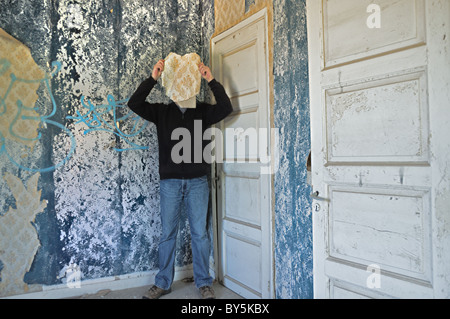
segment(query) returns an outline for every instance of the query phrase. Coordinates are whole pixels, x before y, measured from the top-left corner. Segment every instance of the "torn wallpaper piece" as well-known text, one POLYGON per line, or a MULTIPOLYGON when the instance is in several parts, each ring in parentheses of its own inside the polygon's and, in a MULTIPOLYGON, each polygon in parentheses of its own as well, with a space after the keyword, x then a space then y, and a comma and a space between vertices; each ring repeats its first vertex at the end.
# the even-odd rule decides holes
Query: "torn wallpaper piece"
POLYGON ((187 54, 183 56, 174 53, 170 53, 165 60, 164 70, 161 77, 163 86, 166 90, 166 95, 172 100, 180 105, 180 107, 189 108, 195 108, 195 98, 198 93, 199 95, 201 84, 201 75, 198 69, 198 66, 201 61, 199 54, 193 53, 187 54))
MULTIPOLYGON (((16 142, 20 145, 16 149, 24 150, 26 146, 30 150, 36 143, 38 136, 39 121, 33 121, 28 119, 33 119, 39 116, 34 107, 38 98, 37 91, 41 82, 32 79, 42 79, 45 75, 32 58, 29 48, 11 36, 0 28, 0 154, 7 149, 5 144, 7 141, 16 142)), ((18 157, 26 157, 26 153, 18 157)))
POLYGON ((4 178, 8 185, 16 200, 15 208, 11 207, 6 214, 0 217, 0 258, 4 265, 1 273, 0 290, 0 297, 41 289, 36 285, 29 286, 23 280, 24 276, 30 269, 35 255, 40 245, 40 242, 35 228, 32 223, 34 223, 37 214, 42 213, 47 206, 47 200, 41 200, 41 192, 38 188, 39 173, 32 176, 25 185, 19 178, 7 172, 3 178, 4 178))

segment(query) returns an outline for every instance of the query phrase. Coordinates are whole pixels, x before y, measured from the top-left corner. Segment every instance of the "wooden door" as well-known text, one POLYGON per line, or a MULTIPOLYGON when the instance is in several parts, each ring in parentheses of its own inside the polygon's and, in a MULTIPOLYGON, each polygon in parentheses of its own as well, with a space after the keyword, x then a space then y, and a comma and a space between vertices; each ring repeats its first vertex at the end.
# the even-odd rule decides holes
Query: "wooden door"
POLYGON ((308 0, 307 5, 310 69, 311 118, 312 136, 312 158, 314 257, 314 291, 317 298, 364 298, 371 297, 418 298, 449 297, 450 291, 449 214, 450 194, 448 166, 450 153, 448 139, 450 135, 449 86, 450 72, 448 39, 449 35, 450 1, 400 0, 308 0))
POLYGON ((216 148, 221 150, 222 156, 218 161, 214 175, 218 177, 214 187, 217 195, 217 241, 219 268, 219 280, 225 285, 246 298, 268 298, 272 296, 272 249, 271 226, 271 174, 267 169, 265 160, 269 155, 270 140, 268 84, 267 33, 266 11, 263 10, 224 33, 212 39, 212 63, 213 71, 225 88, 232 101, 234 111, 221 125, 222 139, 216 138, 216 148))

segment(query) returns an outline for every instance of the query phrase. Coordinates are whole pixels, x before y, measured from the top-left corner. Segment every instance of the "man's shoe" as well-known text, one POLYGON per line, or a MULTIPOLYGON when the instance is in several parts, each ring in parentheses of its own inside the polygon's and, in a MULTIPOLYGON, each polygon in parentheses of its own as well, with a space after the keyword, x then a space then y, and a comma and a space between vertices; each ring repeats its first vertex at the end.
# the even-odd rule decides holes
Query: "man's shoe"
POLYGON ((202 286, 204 287, 200 287, 199 290, 202 297, 202 299, 215 299, 215 294, 213 288, 210 286, 202 286))
POLYGON ((171 292, 171 289, 165 290, 156 286, 157 285, 153 285, 142 298, 145 299, 158 299, 162 296, 167 294, 171 292))

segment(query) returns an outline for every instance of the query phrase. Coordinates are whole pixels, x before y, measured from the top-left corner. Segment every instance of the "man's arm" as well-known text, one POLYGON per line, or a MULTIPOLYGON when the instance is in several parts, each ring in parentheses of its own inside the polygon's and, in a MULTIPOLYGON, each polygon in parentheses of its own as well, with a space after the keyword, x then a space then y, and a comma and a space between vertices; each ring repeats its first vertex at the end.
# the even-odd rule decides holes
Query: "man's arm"
POLYGON ((158 111, 161 104, 151 104, 145 101, 147 97, 155 85, 161 74, 164 69, 164 60, 160 60, 154 67, 151 77, 142 82, 130 99, 128 103, 129 108, 134 112, 143 118, 154 123, 156 123, 158 111))
POLYGON ((226 118, 233 110, 231 102, 228 96, 225 91, 224 87, 217 81, 215 79, 212 74, 210 69, 202 63, 199 66, 199 70, 201 73, 203 78, 208 81, 208 84, 212 91, 216 100, 217 104, 213 105, 207 105, 204 110, 204 120, 206 125, 209 126, 217 123, 226 118))

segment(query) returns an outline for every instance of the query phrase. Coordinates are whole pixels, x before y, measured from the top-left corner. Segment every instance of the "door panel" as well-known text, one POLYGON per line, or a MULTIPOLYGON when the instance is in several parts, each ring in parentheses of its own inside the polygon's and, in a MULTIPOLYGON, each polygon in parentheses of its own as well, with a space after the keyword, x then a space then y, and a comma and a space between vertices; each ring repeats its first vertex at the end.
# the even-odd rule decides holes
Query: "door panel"
MULTIPOLYGON (((432 118, 439 118, 448 96, 447 90, 431 87, 432 79, 439 79, 449 84, 449 72, 441 70, 433 61, 448 61, 441 67, 448 66, 449 53, 441 48, 447 36, 437 36, 438 26, 449 19, 449 2, 417 0, 377 1, 380 9, 381 28, 370 28, 366 21, 372 14, 369 8, 373 1, 351 0, 309 0, 307 4, 310 70, 313 205, 315 212, 313 217, 314 247, 314 289, 316 297, 323 298, 429 298, 449 295, 449 284, 442 290, 450 270, 447 265, 449 249, 441 249, 436 255, 436 247, 444 247, 448 236, 436 235, 436 217, 445 213, 436 207, 436 189, 442 187, 438 180, 448 181, 448 175, 437 159, 449 156, 441 146, 441 138, 431 133, 437 129, 432 118), (375 286, 369 281, 375 278, 379 281, 375 286)), ((439 225, 440 232, 448 232, 449 226, 439 225)), ((446 135, 450 135, 450 128, 446 126, 446 135)))
POLYGON ((215 190, 217 194, 217 211, 216 220, 217 226, 218 270, 219 280, 226 286, 247 298, 270 298, 272 285, 271 206, 271 179, 269 174, 262 174, 262 164, 260 159, 269 156, 270 140, 269 120, 268 75, 266 9, 226 32, 212 39, 212 62, 213 70, 219 81, 223 83, 233 105, 234 112, 220 124, 222 139, 216 139, 216 148, 222 150, 223 160, 217 164, 213 173, 217 180, 215 190), (259 128, 267 128, 262 135, 259 128), (261 150, 260 144, 268 146, 261 150))
POLYGON ((430 199, 428 191, 408 191, 401 189, 370 188, 360 187, 331 187, 330 192, 331 204, 329 215, 330 224, 328 229, 330 236, 330 257, 360 264, 376 264, 385 270, 427 281, 431 281, 430 231, 429 204, 430 199))
POLYGON ((225 194, 225 218, 232 219, 251 224, 257 227, 260 227, 261 217, 259 207, 259 193, 260 195, 259 179, 253 178, 243 178, 238 176, 226 175, 225 180, 225 187, 227 191, 225 194))
POLYGON ((324 31, 323 35, 325 58, 322 66, 330 67, 389 52, 421 44, 425 42, 425 29, 424 0, 377 0, 376 4, 380 9, 380 29, 368 28, 367 21, 375 12, 369 6, 375 3, 373 0, 323 0, 323 11, 324 31))
POLYGON ((226 264, 225 266, 226 280, 231 283, 246 287, 248 290, 252 291, 256 294, 261 291, 261 249, 259 240, 250 241, 247 236, 243 237, 226 230, 225 235, 225 240, 226 264), (251 271, 243 272, 241 266, 244 262, 251 271))
POLYGON ((418 72, 376 80, 363 79, 360 83, 334 88, 325 88, 326 99, 327 133, 329 155, 328 160, 334 162, 428 162, 428 109, 426 76, 424 72, 418 72))
POLYGON ((228 75, 224 80, 224 86, 229 94, 230 98, 236 97, 249 92, 257 91, 258 84, 256 71, 258 68, 257 61, 257 45, 256 41, 253 41, 248 44, 246 44, 222 56, 221 61, 222 72, 228 75))

